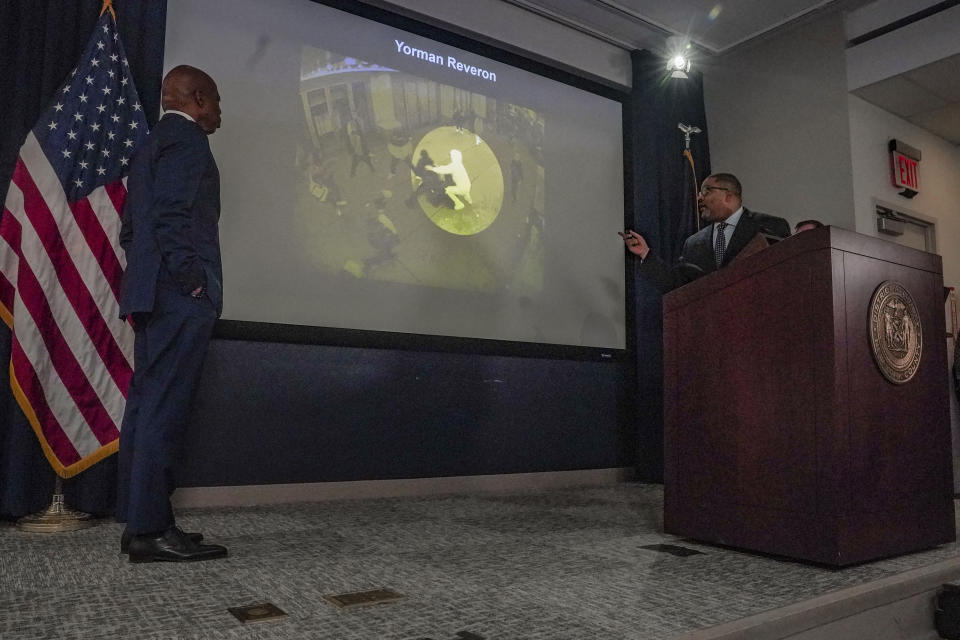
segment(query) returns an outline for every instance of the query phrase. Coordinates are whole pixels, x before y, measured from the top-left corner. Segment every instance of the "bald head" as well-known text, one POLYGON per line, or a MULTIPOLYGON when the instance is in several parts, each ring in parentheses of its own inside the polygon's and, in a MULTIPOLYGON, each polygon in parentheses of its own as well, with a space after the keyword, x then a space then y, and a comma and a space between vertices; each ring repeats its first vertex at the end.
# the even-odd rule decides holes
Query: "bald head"
POLYGON ((221 119, 220 98, 216 84, 210 76, 201 70, 188 65, 181 65, 169 70, 162 83, 162 106, 164 110, 176 110, 189 114, 209 136, 219 127, 221 119))

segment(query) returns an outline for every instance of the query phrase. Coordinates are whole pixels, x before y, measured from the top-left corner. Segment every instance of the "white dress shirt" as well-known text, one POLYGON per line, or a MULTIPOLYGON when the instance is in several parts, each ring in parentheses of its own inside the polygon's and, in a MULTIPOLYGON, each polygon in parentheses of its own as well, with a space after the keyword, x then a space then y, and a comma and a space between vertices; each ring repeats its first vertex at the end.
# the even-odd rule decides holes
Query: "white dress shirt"
POLYGON ((181 111, 175 110, 166 110, 163 115, 170 114, 176 114, 185 118, 192 122, 196 122, 194 118, 188 114, 181 111))
MULTIPOLYGON (((725 242, 724 246, 728 248, 736 226, 744 211, 742 205, 738 210, 725 220, 721 221, 726 223, 727 225, 724 229, 725 242)), ((713 228, 712 243, 711 247, 716 247, 716 243, 718 230, 718 223, 714 223, 713 228)))

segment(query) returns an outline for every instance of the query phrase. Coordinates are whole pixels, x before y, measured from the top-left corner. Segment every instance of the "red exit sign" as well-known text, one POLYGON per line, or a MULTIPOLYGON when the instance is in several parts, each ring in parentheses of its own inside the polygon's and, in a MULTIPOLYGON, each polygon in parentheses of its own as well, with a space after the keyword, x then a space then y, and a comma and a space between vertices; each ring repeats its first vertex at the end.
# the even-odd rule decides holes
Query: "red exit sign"
POLYGON ((910 199, 919 193, 919 175, 918 168, 921 157, 920 151, 898 140, 890 140, 888 148, 891 155, 891 169, 893 186, 903 189, 900 194, 910 199))
POLYGON ((917 161, 902 154, 897 151, 892 151, 893 173, 893 182, 896 187, 907 188, 919 192, 918 183, 918 163, 917 161))

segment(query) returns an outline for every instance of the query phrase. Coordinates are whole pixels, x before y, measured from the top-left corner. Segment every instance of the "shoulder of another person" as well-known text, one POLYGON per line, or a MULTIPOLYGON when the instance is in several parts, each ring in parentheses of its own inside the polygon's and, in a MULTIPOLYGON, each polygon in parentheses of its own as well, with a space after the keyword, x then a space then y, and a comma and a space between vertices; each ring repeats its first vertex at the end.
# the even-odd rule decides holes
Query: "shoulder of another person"
POLYGON ((753 218, 759 220, 779 220, 782 218, 765 213, 748 209, 749 208, 744 207, 744 217, 753 218))
POLYGON ((751 211, 745 208, 744 215, 755 221, 755 223, 766 228, 771 231, 778 231, 782 234, 789 235, 789 224, 784 218, 760 212, 751 211))
POLYGON ((175 135, 196 136, 207 137, 198 124, 178 114, 165 114, 159 121, 156 127, 160 129, 175 135))
POLYGON ((161 119, 154 131, 159 138, 158 142, 163 147, 179 147, 185 151, 209 149, 209 143, 206 135, 197 125, 182 117, 172 115, 161 119))

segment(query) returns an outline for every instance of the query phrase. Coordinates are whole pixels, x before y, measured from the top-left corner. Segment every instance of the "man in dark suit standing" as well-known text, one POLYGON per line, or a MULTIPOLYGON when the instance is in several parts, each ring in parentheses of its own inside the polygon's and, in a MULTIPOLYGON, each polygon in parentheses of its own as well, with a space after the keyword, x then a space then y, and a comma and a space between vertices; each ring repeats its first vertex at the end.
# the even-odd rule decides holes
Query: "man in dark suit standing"
POLYGON ((127 260, 120 297, 120 317, 132 319, 135 333, 134 376, 128 393, 120 440, 117 520, 127 524, 120 543, 132 562, 205 560, 227 556, 226 547, 201 543, 201 533, 185 534, 175 523, 170 497, 175 487, 173 473, 183 438, 189 407, 215 320, 222 310, 222 276, 218 229, 220 211, 219 173, 207 139, 221 124, 220 96, 213 80, 201 70, 185 65, 170 70, 162 84, 162 104, 165 114, 133 156, 120 238, 127 260))
POLYGON ((734 174, 718 173, 705 178, 698 196, 698 205, 702 219, 710 223, 685 240, 678 266, 670 268, 657 255, 649 255, 650 249, 644 238, 630 229, 620 233, 628 250, 640 258, 638 274, 665 293, 694 279, 727 265, 758 233, 772 238, 784 238, 790 236, 790 225, 782 218, 752 211, 742 206, 742 186, 734 174))

